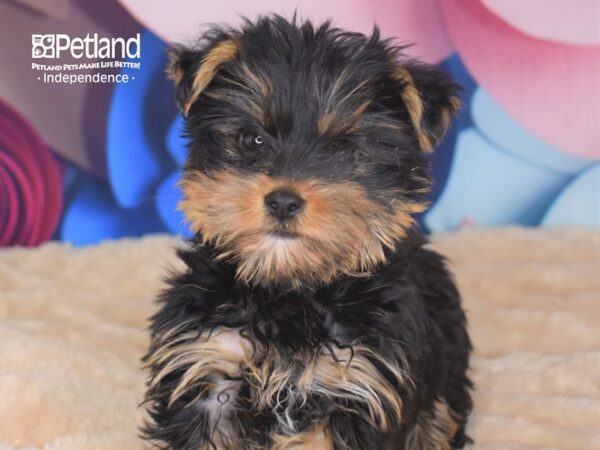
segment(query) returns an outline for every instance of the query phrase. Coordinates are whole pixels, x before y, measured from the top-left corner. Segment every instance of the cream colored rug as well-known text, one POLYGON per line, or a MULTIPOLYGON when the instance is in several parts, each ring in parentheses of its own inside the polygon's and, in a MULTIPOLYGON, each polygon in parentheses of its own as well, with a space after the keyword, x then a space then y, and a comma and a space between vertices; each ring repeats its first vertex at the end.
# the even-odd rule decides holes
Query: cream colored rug
MULTIPOLYGON (((142 414, 137 407, 143 395, 144 377, 138 361, 147 346, 146 319, 153 310, 152 299, 161 287, 166 268, 179 265, 172 255, 177 241, 169 237, 150 237, 140 240, 125 240, 79 250, 55 242, 34 250, 12 249, 0 251, 0 450, 19 449, 128 450, 144 448, 135 433, 142 414)), ((449 256, 465 299, 475 347, 472 376, 476 383, 475 410, 469 427, 477 449, 518 449, 553 448, 570 450, 600 448, 600 233, 591 231, 502 229, 498 230, 473 230, 436 237, 435 247, 449 256)))

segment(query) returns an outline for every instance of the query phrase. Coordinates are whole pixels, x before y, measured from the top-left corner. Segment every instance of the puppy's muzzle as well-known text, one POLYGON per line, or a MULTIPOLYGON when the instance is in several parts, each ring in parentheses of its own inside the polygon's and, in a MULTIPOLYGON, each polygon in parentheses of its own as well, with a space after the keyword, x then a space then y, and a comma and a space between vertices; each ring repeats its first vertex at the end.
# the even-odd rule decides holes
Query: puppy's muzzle
POLYGON ((272 216, 282 223, 287 222, 293 219, 302 211, 305 202, 299 195, 292 191, 287 189, 278 189, 268 194, 265 198, 265 206, 271 216, 272 216))

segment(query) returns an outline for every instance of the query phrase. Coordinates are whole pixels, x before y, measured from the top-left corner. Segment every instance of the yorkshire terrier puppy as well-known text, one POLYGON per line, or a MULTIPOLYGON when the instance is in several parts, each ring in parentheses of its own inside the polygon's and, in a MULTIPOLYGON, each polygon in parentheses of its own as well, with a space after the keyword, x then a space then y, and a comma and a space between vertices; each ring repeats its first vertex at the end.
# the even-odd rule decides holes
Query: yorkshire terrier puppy
POLYGON ((179 254, 188 269, 170 277, 170 287, 160 296, 160 309, 151 320, 151 346, 144 360, 150 372, 145 403, 150 414, 142 434, 159 448, 176 450, 317 449, 458 449, 466 443, 465 425, 472 406, 467 372, 471 347, 459 295, 442 257, 430 249, 414 227, 413 215, 423 211, 429 186, 428 155, 442 137, 460 103, 456 86, 445 73, 402 56, 402 48, 380 38, 377 28, 370 37, 271 15, 245 24, 239 29, 212 28, 194 48, 176 47, 171 52, 169 72, 176 85, 176 97, 185 117, 190 150, 181 183, 184 196, 181 206, 196 235, 179 254))

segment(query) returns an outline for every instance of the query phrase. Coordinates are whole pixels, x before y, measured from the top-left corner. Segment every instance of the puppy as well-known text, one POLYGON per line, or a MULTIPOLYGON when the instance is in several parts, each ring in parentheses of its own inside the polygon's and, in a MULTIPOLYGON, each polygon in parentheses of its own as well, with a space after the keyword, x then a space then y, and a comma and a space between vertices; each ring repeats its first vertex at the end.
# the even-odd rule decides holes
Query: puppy
POLYGON ((178 450, 221 449, 458 449, 466 443, 465 425, 472 406, 467 372, 471 347, 459 295, 442 257, 426 247, 427 241, 415 231, 413 215, 426 209, 424 198, 429 189, 428 158, 459 107, 456 84, 440 70, 405 58, 401 48, 381 38, 377 29, 369 36, 270 15, 236 29, 215 28, 204 34, 196 47, 174 47, 168 72, 176 85, 176 98, 186 119, 189 153, 181 184, 184 195, 181 207, 196 234, 187 248, 178 252, 188 269, 170 277, 170 287, 160 296, 160 310, 151 320, 151 347, 144 359, 150 375, 145 400, 149 417, 142 434, 159 448, 178 450))

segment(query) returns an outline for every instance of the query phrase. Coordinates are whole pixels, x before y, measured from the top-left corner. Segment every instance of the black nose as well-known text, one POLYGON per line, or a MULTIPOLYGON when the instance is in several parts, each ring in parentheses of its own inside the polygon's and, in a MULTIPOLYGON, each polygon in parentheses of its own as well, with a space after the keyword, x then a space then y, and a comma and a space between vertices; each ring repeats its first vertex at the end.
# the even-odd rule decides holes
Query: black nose
POLYGON ((277 190, 268 194, 265 198, 265 204, 267 209, 271 215, 282 221, 290 220, 302 210, 304 203, 303 199, 301 198, 295 193, 289 190, 277 190))

